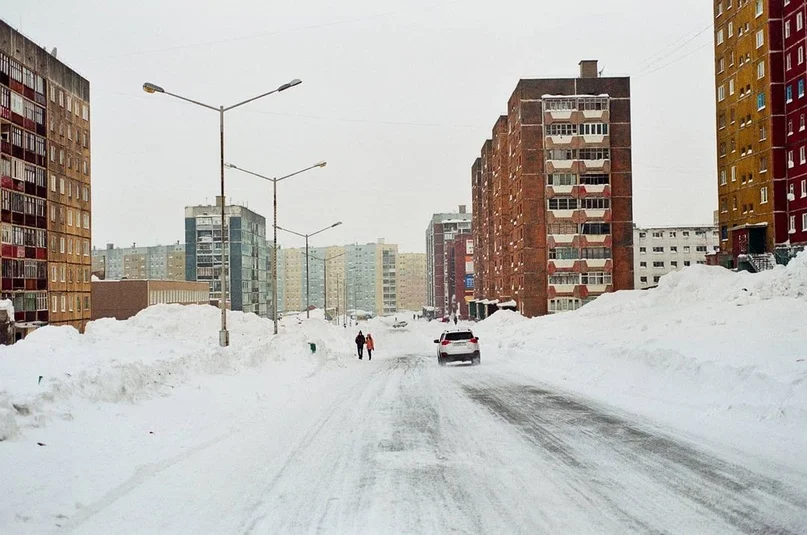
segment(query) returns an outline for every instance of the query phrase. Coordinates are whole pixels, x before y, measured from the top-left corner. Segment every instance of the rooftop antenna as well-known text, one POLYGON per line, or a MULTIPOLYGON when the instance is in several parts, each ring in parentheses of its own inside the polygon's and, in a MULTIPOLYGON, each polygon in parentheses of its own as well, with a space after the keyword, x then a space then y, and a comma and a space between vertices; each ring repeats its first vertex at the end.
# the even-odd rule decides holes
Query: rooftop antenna
POLYGON ((598 76, 601 77, 602 77, 603 74, 605 70, 604 66, 598 73, 598 76))

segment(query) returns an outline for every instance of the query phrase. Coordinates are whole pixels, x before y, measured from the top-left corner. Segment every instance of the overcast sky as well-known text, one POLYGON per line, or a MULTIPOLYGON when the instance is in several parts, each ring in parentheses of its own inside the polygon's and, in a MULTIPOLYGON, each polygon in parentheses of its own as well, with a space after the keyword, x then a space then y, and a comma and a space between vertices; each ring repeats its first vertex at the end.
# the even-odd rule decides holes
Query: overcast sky
MULTIPOLYGON (((312 239, 312 246, 372 241, 382 237, 406 251, 425 251, 424 232, 431 214, 471 204, 470 168, 520 77, 575 77, 579 59, 599 59, 606 76, 632 76, 634 219, 640 225, 709 223, 716 205, 712 5, 701 0, 652 1, 644 0, 394 0, 297 0, 289 3, 260 0, 140 0, 134 3, 105 0, 0 0, 0 16, 42 46, 58 47, 58 57, 90 80, 92 93, 93 245, 168 244, 184 239, 183 206, 213 201, 218 191, 218 114, 140 89, 144 81, 153 81, 167 90, 215 105, 236 103, 298 77, 305 83, 228 113, 226 160, 268 176, 280 176, 325 159, 329 165, 279 184, 279 225, 307 234, 341 219, 344 225, 312 239)), ((271 219, 271 184, 228 170, 226 195, 271 219)), ((301 239, 282 237, 283 246, 301 246, 301 239)))

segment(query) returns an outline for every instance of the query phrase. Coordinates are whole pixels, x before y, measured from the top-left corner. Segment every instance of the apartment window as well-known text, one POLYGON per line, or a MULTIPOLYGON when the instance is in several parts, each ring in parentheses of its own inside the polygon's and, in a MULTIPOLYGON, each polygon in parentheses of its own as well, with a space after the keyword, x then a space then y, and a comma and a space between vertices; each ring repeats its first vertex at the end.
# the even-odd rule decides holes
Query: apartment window
POLYGON ((799 150, 800 160, 800 164, 804 164, 807 160, 807 155, 805 152, 805 146, 801 146, 799 150))
POLYGON ((788 70, 788 71, 792 68, 791 55, 788 53, 785 58, 786 70, 788 70))
POLYGON ((640 232, 639 234, 639 238, 641 239, 645 239, 646 237, 646 232, 640 232))
POLYGON ((647 283, 647 276, 644 276, 640 277, 640 283, 645 284, 647 283))
POLYGON ((729 38, 733 37, 733 22, 729 22, 727 26, 727 37, 729 38))
POLYGON ((732 182, 736 182, 736 166, 732 166, 731 169, 731 180, 732 182))
POLYGON ((735 92, 735 83, 734 79, 730 79, 732 80, 729 80, 729 94, 730 96, 734 94, 735 92))
POLYGON ((59 181, 60 187, 59 185, 60 194, 63 195, 65 194, 65 182, 64 178, 60 178, 59 181))
POLYGON ((764 61, 760 61, 757 65, 757 78, 760 79, 764 78, 765 74, 765 63, 764 61))
POLYGON ((73 226, 73 214, 72 210, 67 209, 67 220, 68 226, 73 226))
POLYGON ((798 64, 800 65, 804 63, 804 50, 803 46, 799 46, 797 50, 798 64))
POLYGON ((802 232, 807 231, 807 213, 803 214, 802 215, 802 232))
POLYGON ((795 233, 796 231, 796 216, 794 215, 789 217, 789 233, 795 233))
POLYGON ((65 252, 65 239, 66 238, 62 237, 60 239, 60 253, 64 254, 65 252))
POLYGON ((757 97, 757 105, 758 111, 760 111, 765 108, 766 104, 766 100, 765 93, 759 93, 757 97))
POLYGON ((761 199, 760 204, 766 204, 768 201, 768 187, 762 187, 760 190, 760 197, 761 199))
POLYGON ((802 198, 807 197, 807 180, 802 180, 801 183, 801 196, 802 198))
POLYGON ((722 200, 721 198, 721 211, 722 213, 726 213, 728 211, 727 204, 727 199, 723 198, 722 200))
POLYGON ((656 254, 663 254, 664 252, 664 247, 660 247, 653 247, 653 253, 656 254))
POLYGON ((663 238, 663 232, 658 231, 654 231, 652 235, 653 238, 663 238))
POLYGON ((764 156, 760 158, 760 173, 763 173, 767 172, 768 166, 768 157, 764 156))
POLYGON ((548 200, 548 206, 550 210, 576 210, 578 207, 578 200, 574 198, 568 197, 557 197, 548 200))
POLYGON ((764 31, 765 30, 761 29, 756 33, 756 49, 761 48, 764 44, 764 31))
POLYGON ((647 263, 646 261, 642 261, 641 263, 640 261, 640 268, 647 268, 647 263))
POLYGON ((734 196, 732 210, 735 211, 738 209, 738 203, 737 198, 738 197, 734 196))
POLYGON ((791 34, 791 24, 789 20, 785 21, 784 32, 784 34, 785 38, 789 38, 791 34))
POLYGON ((725 114, 721 113, 718 118, 718 123, 719 129, 724 129, 726 125, 726 119, 725 114))
POLYGON ((670 238, 675 238, 677 237, 677 233, 675 231, 672 231, 668 233, 670 238))
POLYGON ((725 169, 721 169, 723 170, 720 170, 720 185, 725 185, 727 184, 726 173, 725 169))
POLYGON ((683 248, 683 252, 686 254, 690 253, 691 249, 691 246, 684 246, 683 248))
POLYGON ((51 278, 52 282, 57 282, 58 278, 58 271, 56 266, 52 266, 51 274, 51 278))
POLYGON ((717 92, 717 96, 718 102, 722 102, 725 98, 725 87, 722 85, 718 87, 717 92))
POLYGON ((664 268, 665 264, 665 262, 663 261, 654 261, 653 263, 653 267, 656 268, 664 268))
POLYGON ((759 141, 763 141, 767 139, 766 127, 762 124, 759 128, 759 141))
POLYGON ((794 154, 792 150, 791 150, 787 152, 787 162, 788 168, 790 168, 794 167, 794 154))
POLYGON ((724 41, 724 33, 722 28, 717 32, 716 37, 717 45, 721 45, 724 41))
POLYGON ((797 93, 799 98, 803 97, 805 93, 805 90, 804 79, 800 79, 798 82, 798 93, 797 93))
POLYGON ((792 102, 793 98, 792 86, 787 84, 786 89, 786 102, 788 103, 792 102))
POLYGON ((678 261, 672 261, 671 260, 670 265, 672 268, 677 268, 678 266, 678 261))
POLYGON ((762 15, 763 11, 763 0, 755 0, 755 16, 758 17, 762 15))
POLYGON ((722 56, 717 61, 717 72, 720 73, 724 72, 725 68, 725 60, 722 56))
POLYGON ((62 295, 61 298, 61 312, 66 312, 66 296, 62 295))

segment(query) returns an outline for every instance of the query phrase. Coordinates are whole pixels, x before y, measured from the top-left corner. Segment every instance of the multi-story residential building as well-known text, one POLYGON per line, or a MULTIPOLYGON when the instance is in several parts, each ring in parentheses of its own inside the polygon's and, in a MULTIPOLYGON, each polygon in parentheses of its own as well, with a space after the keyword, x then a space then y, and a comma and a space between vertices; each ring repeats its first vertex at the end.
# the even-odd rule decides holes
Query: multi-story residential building
POLYGON ((307 293, 311 307, 326 308, 333 313, 338 309, 344 313, 346 300, 348 309, 369 312, 377 315, 395 313, 399 308, 398 245, 384 243, 381 239, 376 243, 353 245, 309 248, 308 289, 306 285, 306 269, 305 248, 282 249, 279 257, 280 287, 283 300, 279 301, 282 311, 296 311, 305 310, 307 293))
POLYGON ((707 264, 707 255, 719 250, 719 233, 716 227, 712 225, 664 227, 634 227, 634 287, 639 290, 656 286, 663 275, 697 264, 707 264))
MULTIPOLYGON (((426 230, 426 252, 427 272, 426 276, 427 294, 427 305, 435 308, 435 314, 451 314, 457 310, 451 304, 456 302, 455 289, 455 268, 453 261, 454 240, 457 235, 471 233, 473 215, 468 213, 465 205, 460 205, 457 213, 448 213, 434 214, 426 230)), ((486 209, 489 203, 484 198, 476 201, 486 209)), ((484 232, 488 233, 489 227, 485 227, 484 232)))
POLYGON ((105 249, 92 249, 92 272, 107 280, 132 279, 167 280, 184 281, 186 276, 185 261, 185 245, 178 242, 173 245, 165 245, 138 247, 134 244, 128 248, 115 248, 113 243, 107 244, 105 249))
POLYGON ((449 252, 450 258, 449 262, 453 267, 452 309, 462 318, 469 318, 469 304, 474 298, 474 244, 473 235, 469 234, 458 234, 454 237, 452 250, 449 252))
POLYGON ((398 303, 399 310, 416 311, 420 311, 426 302, 426 253, 398 253, 397 281, 398 303))
POLYGON ((223 259, 227 267, 228 307, 232 310, 251 312, 263 317, 270 317, 272 309, 269 275, 270 271, 270 245, 266 240, 266 223, 264 217, 242 206, 236 205, 225 205, 227 241, 227 254, 222 257, 222 246, 221 197, 216 197, 217 206, 194 206, 185 208, 186 254, 186 281, 207 281, 210 286, 210 302, 221 303, 221 272, 223 259))
POLYGON ((748 267, 761 269, 772 265, 773 253, 791 251, 794 244, 803 247, 807 240, 807 157, 804 150, 807 145, 805 79, 807 68, 805 61, 805 0, 755 0, 747 3, 721 0, 714 3, 715 27, 715 70, 717 111, 718 197, 720 243, 719 264, 729 267, 748 267))
POLYGON ((805 29, 805 17, 807 17, 807 0, 788 0, 783 5, 784 76, 787 176, 787 191, 785 201, 789 245, 803 248, 807 242, 807 98, 805 91, 807 80, 807 62, 804 57, 807 52, 807 29, 805 29))
POLYGON ((496 303, 516 303, 516 308, 527 317, 575 309, 605 292, 633 288, 631 127, 630 120, 630 78, 600 78, 596 61, 581 61, 579 78, 520 80, 508 103, 508 114, 496 122, 491 140, 486 141, 472 171, 473 202, 482 212, 475 215, 479 225, 473 229, 477 283, 472 314, 483 318, 496 303), (493 229, 485 230, 485 222, 491 222, 493 229))
POLYGON ((82 331, 90 316, 91 301, 90 280, 90 242, 91 236, 89 82, 41 47, 0 20, 0 171, 2 195, 2 297, 13 300, 18 327, 25 329, 26 324, 47 322, 58 325, 71 325, 82 331))

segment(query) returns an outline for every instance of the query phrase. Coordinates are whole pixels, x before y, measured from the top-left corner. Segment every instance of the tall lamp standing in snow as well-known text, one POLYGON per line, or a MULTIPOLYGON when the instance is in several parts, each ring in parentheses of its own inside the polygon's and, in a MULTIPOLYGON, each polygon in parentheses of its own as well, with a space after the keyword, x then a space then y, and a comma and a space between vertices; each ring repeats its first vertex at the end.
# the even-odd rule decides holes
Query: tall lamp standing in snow
POLYGON ((273 312, 274 334, 278 334, 278 312, 277 303, 278 297, 277 286, 278 282, 277 275, 277 209, 277 183, 286 179, 316 168, 321 168, 327 165, 327 161, 322 161, 316 164, 287 175, 277 178, 272 178, 250 171, 240 168, 230 163, 225 164, 226 167, 232 169, 269 181, 273 182, 273 257, 272 261, 273 295, 273 312))
POLYGON ((276 229, 281 230, 305 238, 306 264, 306 317, 310 319, 310 290, 309 267, 309 238, 342 224, 343 222, 339 221, 310 234, 306 234, 300 233, 277 226, 276 229))
POLYGON ((281 92, 302 83, 298 78, 286 83, 273 90, 259 95, 227 107, 223 106, 216 107, 172 93, 166 91, 161 87, 149 82, 143 83, 143 90, 149 94, 160 93, 218 112, 220 121, 220 174, 221 190, 220 194, 221 214, 222 257, 221 274, 221 295, 220 299, 221 315, 221 329, 219 335, 220 346, 225 347, 229 345, 229 334, 226 323, 227 283, 226 277, 227 267, 226 261, 227 257, 227 250, 225 201, 224 170, 224 113, 233 109, 277 92, 281 92))

